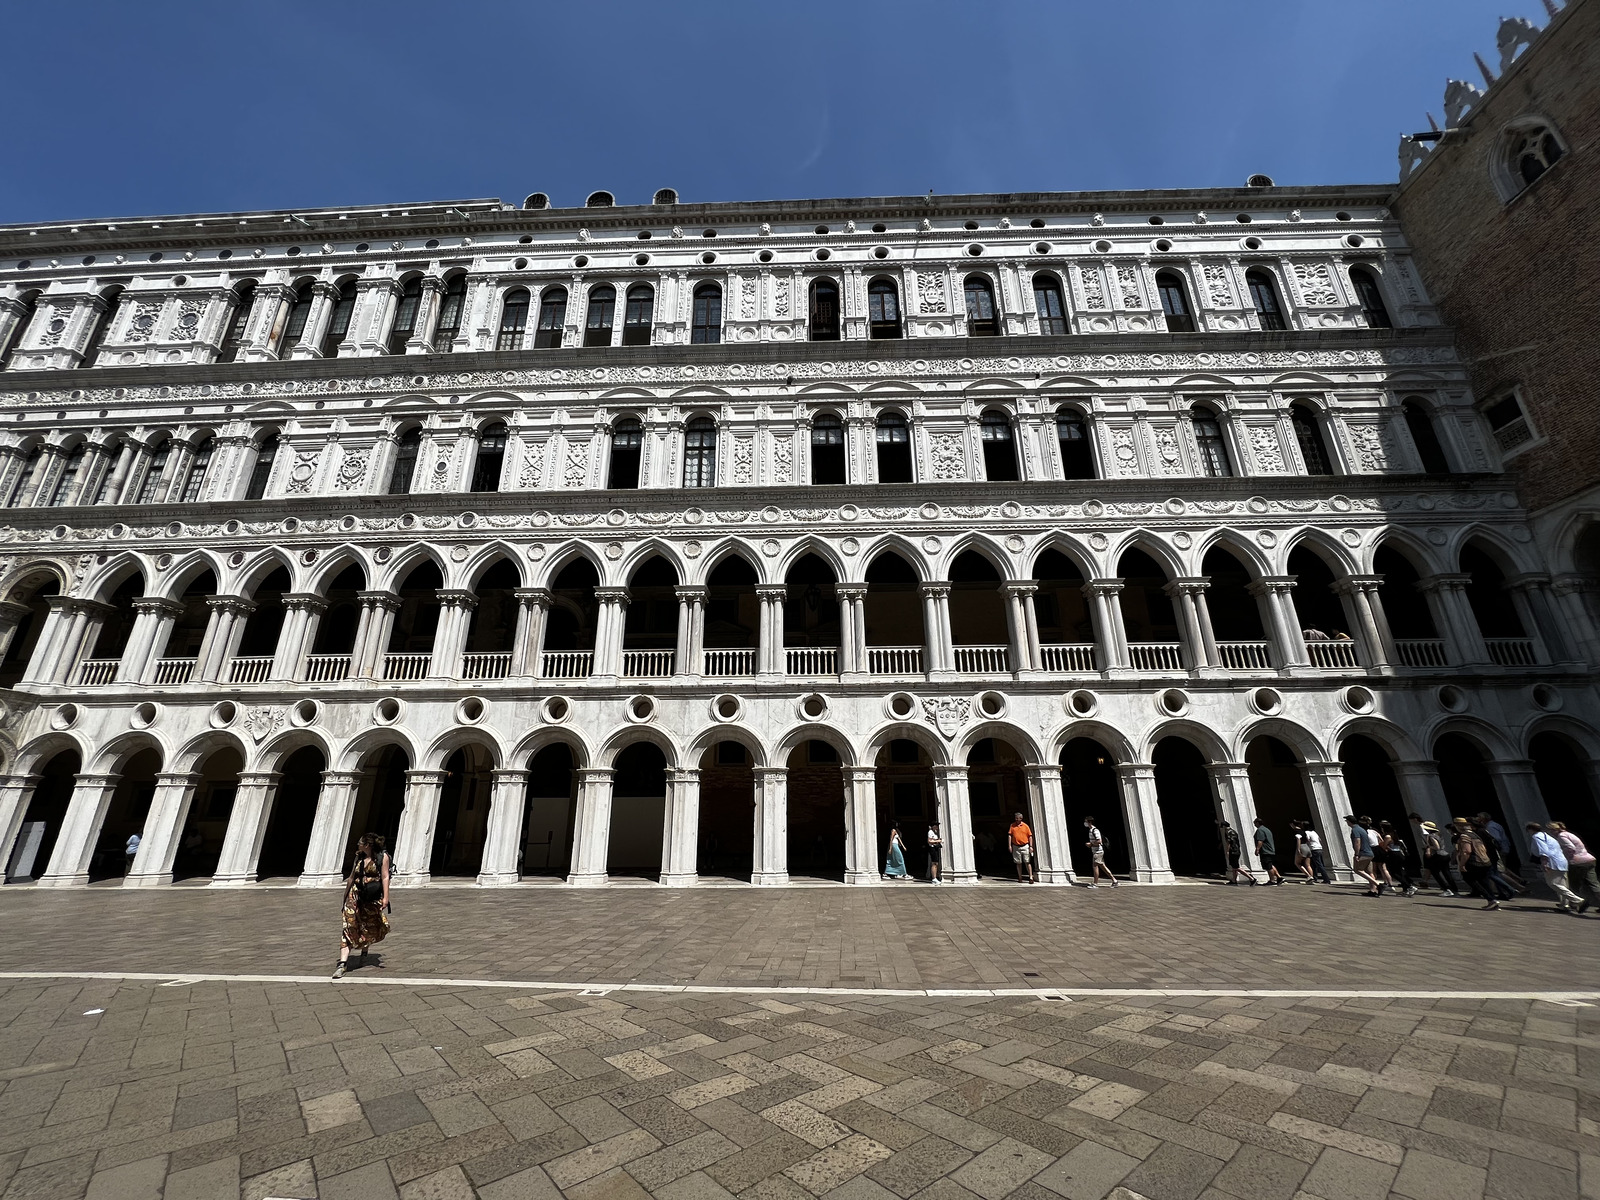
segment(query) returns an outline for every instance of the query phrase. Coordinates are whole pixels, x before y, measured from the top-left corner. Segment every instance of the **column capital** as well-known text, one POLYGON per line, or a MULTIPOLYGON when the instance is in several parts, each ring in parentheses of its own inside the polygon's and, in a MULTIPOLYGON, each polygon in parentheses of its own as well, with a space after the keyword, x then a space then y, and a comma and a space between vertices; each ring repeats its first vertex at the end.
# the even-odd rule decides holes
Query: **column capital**
POLYGON ((919 594, 924 597, 942 598, 947 597, 951 589, 951 584, 947 582, 920 582, 918 586, 919 594))
POLYGON ((1366 575, 1351 574, 1335 580, 1332 585, 1332 590, 1337 594, 1345 595, 1360 592, 1375 592, 1380 588, 1384 580, 1384 576, 1380 574, 1366 575))
POLYGON ((665 772, 668 782, 676 784, 687 783, 698 783, 701 775, 699 768, 670 768, 665 772))
POLYGON ((1155 767, 1153 763, 1128 762, 1113 764, 1113 769, 1120 777, 1125 778, 1153 777, 1155 767))
POLYGON ((1434 760, 1426 759, 1409 761, 1395 760, 1390 763, 1391 769, 1397 773, 1406 775, 1427 776, 1438 777, 1440 772, 1439 764, 1434 760))
POLYGON ((1248 764, 1243 762, 1209 762, 1204 764, 1206 771, 1214 777, 1248 775, 1248 764))
POLYGON ((1210 580, 1209 576, 1196 576, 1194 577, 1176 577, 1163 587, 1163 591, 1170 596, 1203 594, 1209 590, 1210 580))
POLYGON ((1020 598, 1034 595, 1038 590, 1038 581, 1031 579, 1014 579, 1003 581, 1002 590, 1007 596, 1020 598))
POLYGON ((74 776, 74 787, 115 787, 123 777, 119 774, 104 773, 83 773, 74 776))
POLYGON ((674 589, 677 598, 681 601, 705 601, 708 594, 708 588, 704 585, 676 585, 674 589))
POLYGON ((531 778, 531 771, 526 769, 497 768, 490 771, 491 778, 496 785, 507 784, 514 785, 521 784, 525 785, 531 778))
POLYGON ((286 610, 300 610, 319 614, 327 610, 329 602, 322 596, 311 593, 286 593, 281 595, 280 600, 286 610))
POLYGON ((513 594, 520 603, 531 606, 548 607, 551 600, 551 592, 546 588, 537 587, 515 589, 513 594))
POLYGON ((1258 596, 1274 594, 1288 595, 1296 585, 1297 576, 1293 575, 1283 576, 1262 576, 1246 585, 1247 593, 1258 596))
POLYGON ((185 610, 185 606, 175 601, 159 597, 142 596, 132 600, 130 606, 137 613, 154 613, 162 615, 181 616, 185 610))
POLYGON ((1491 759, 1485 761, 1483 765, 1491 774, 1501 775, 1512 774, 1531 774, 1535 768, 1533 761, 1523 759, 1501 760, 1491 759))
POLYGON ((371 607, 382 607, 397 612, 402 603, 402 597, 396 592, 385 590, 363 590, 356 593, 357 600, 364 606, 371 607))
POLYGON ((932 772, 936 778, 957 779, 964 779, 969 775, 970 767, 965 764, 953 764, 937 764, 932 767, 932 772))
POLYGON ((197 772, 159 772, 155 775, 158 785, 165 784, 193 785, 199 783, 204 777, 203 773, 197 772))
POLYGON ((0 601, 0 623, 7 623, 16 624, 31 613, 30 606, 12 601, 0 601))
POLYGON ((340 290, 338 286, 330 281, 324 280, 318 280, 312 286, 312 295, 331 301, 337 301, 340 296, 340 290))
POLYGON ((1511 576, 1504 582, 1507 588, 1519 590, 1530 590, 1550 587, 1552 583, 1552 577, 1548 573, 1538 572, 1527 572, 1511 576))
POLYGON ((615 768, 603 768, 588 767, 576 769, 581 782, 594 783, 611 783, 615 775, 615 768))
POLYGON ((250 786, 272 786, 282 779, 282 773, 275 771, 241 771, 237 777, 241 787, 250 786))
POLYGON ((237 595, 215 595, 207 598, 207 605, 213 611, 231 613, 235 615, 248 616, 256 610, 257 605, 252 599, 237 595))
POLYGON ((1119 577, 1105 577, 1086 581, 1081 590, 1086 596, 1095 597, 1117 597, 1125 587, 1125 581, 1119 577))
POLYGON ((629 589, 624 586, 601 586, 593 589, 593 593, 597 600, 603 604, 608 603, 626 606, 630 601, 629 589))
POLYGON ((405 772, 408 783, 415 784, 443 783, 449 773, 440 769, 410 769, 405 772))
MULTIPOLYGON (((1320 761, 1316 760, 1307 760, 1302 765, 1307 772, 1325 777, 1332 776, 1342 776, 1345 766, 1344 762, 1337 760, 1320 761)), ((1395 767, 1400 764, 1390 764, 1395 767)))
POLYGON ((436 589, 435 594, 442 605, 446 607, 455 607, 470 610, 475 609, 480 601, 477 594, 469 590, 463 589, 436 589))
POLYGON ((836 583, 834 587, 835 595, 838 600, 856 600, 863 599, 866 595, 869 587, 864 583, 836 583))
POLYGON ((852 783, 865 782, 876 782, 877 768, 874 766, 848 765, 843 767, 843 772, 852 783))
POLYGON ((787 776, 789 769, 785 766, 756 766, 752 768, 753 775, 758 779, 772 778, 781 779, 787 776))
POLYGON ((364 773, 360 771, 349 771, 325 770, 320 774, 324 785, 337 787, 342 786, 354 787, 359 785, 364 773))
POLYGON ((787 584, 757 584, 754 589, 759 599, 766 601, 772 601, 776 600, 783 601, 787 599, 788 588, 787 584))
POLYGON ((1424 591, 1443 590, 1462 590, 1471 583, 1472 575, 1465 573, 1438 573, 1419 578, 1417 586, 1424 591))
POLYGON ((1053 773, 1059 779, 1062 771, 1060 764, 1052 763, 1024 763, 1021 768, 1025 776, 1036 778, 1042 778, 1047 777, 1053 773))

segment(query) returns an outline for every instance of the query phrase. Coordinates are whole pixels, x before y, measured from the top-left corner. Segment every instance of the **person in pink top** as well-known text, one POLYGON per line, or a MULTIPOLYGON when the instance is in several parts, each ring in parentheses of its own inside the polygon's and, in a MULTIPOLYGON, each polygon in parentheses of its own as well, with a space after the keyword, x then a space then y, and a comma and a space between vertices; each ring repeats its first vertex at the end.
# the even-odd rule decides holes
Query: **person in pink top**
MULTIPOLYGON (((1570 888, 1581 896, 1585 891, 1600 894, 1600 881, 1597 877, 1596 856, 1588 851, 1582 840, 1561 822, 1553 822, 1545 825, 1545 830, 1556 838, 1569 862, 1568 881, 1570 888)), ((1583 913, 1589 907, 1590 901, 1585 897, 1581 902, 1578 912, 1583 913)))

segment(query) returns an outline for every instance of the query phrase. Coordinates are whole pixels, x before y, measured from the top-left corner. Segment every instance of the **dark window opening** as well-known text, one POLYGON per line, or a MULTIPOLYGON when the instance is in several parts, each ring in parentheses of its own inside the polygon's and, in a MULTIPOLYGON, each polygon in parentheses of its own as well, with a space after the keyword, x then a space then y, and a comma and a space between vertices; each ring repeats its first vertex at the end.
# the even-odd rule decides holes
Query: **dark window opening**
POLYGON ((530 297, 526 289, 519 288, 511 291, 504 298, 495 349, 501 351, 520 349, 526 328, 530 304, 530 297))
POLYGON ((1260 328, 1265 331, 1281 331, 1287 328, 1285 319, 1271 275, 1264 268, 1254 268, 1247 272, 1247 283, 1260 328))
POLYGON ((977 274, 967 277, 965 283, 965 298, 967 311, 969 336, 998 336, 1000 332, 997 310, 992 285, 987 276, 977 274))
POLYGON ((12 365, 13 357, 36 313, 40 293, 36 291, 26 294, 22 299, 23 307, 5 341, 0 343, 0 367, 8 367, 12 365))
POLYGON ((388 484, 387 493, 393 495, 410 494, 422 437, 422 428, 413 427, 402 434, 397 443, 396 455, 388 484))
POLYGON ((626 297, 625 317, 622 344, 626 346, 642 346, 650 344, 653 319, 654 289, 644 284, 635 284, 629 288, 626 297))
POLYGON ((640 471, 643 436, 642 424, 638 419, 629 417, 618 420, 613 430, 608 482, 609 487, 615 489, 633 489, 638 487, 640 471))
POLYGON ((534 344, 535 348, 558 348, 562 345, 566 316, 568 294, 565 288, 552 288, 543 294, 534 344))
POLYGON ((279 359, 287 358, 299 343, 305 331, 313 301, 312 286, 308 283, 301 286, 294 295, 277 349, 279 359))
POLYGON ((814 419, 810 435, 811 457, 811 483, 822 485, 841 485, 847 482, 845 432, 840 416, 830 413, 821 413, 814 419))
POLYGON ((1164 271, 1157 274, 1157 287, 1165 317, 1167 331, 1176 333, 1195 332, 1196 326, 1182 278, 1176 272, 1164 271))
POLYGON ((422 297, 422 282, 420 277, 414 277, 404 283, 397 304, 395 317, 388 341, 387 350, 390 355, 405 354, 407 344, 415 335, 422 297))
POLYGON ((1305 466, 1309 475, 1332 475, 1333 471, 1320 426, 1315 413, 1305 405, 1294 405, 1291 409, 1291 420, 1305 466))
POLYGON ((983 413, 980 423, 980 437, 984 459, 986 478, 991 481, 1014 481, 1019 478, 1013 433, 1009 419, 1006 414, 998 410, 991 409, 983 413))
POLYGON ((273 433, 263 438, 257 450, 255 461, 245 497, 247 499, 259 499, 264 497, 269 483, 279 444, 279 434, 273 433))
POLYGON ((702 488, 715 486, 715 477, 717 432, 715 423, 710 417, 696 417, 685 426, 685 449, 684 486, 688 488, 702 488))
POLYGON ((721 342, 722 320, 722 289, 714 283, 704 283, 695 288, 693 302, 691 344, 717 344, 721 342))
POLYGON ((613 333, 616 289, 610 285, 601 285, 589 291, 587 315, 583 346, 588 347, 602 347, 611 345, 613 333))
MULTIPOLYGON (((182 503, 192 503, 198 500, 215 448, 214 439, 207 437, 194 449, 181 497, 182 503)), ((81 460, 82 450, 81 445, 73 452, 81 460)), ((75 475, 76 466, 70 458, 68 465, 75 475)), ((71 483, 64 472, 62 482, 71 483)), ((59 486, 57 491, 58 497, 65 495, 59 486)), ((59 498, 52 502, 61 503, 59 498)))
POLYGON ((234 294, 229 323, 218 353, 217 362, 235 362, 243 345, 254 293, 254 283, 246 282, 241 284, 234 294))
POLYGON ((356 302, 356 286, 354 280, 348 280, 340 286, 329 317, 326 331, 320 349, 322 357, 328 358, 337 356, 340 345, 348 334, 356 302))
POLYGON ((1415 400, 1406 400, 1401 407, 1407 426, 1422 462, 1423 470, 1431 475, 1448 473, 1450 468, 1431 416, 1422 404, 1415 400))
POLYGON ((869 336, 873 339, 899 339, 902 335, 901 317, 897 289, 893 280, 885 277, 878 277, 871 281, 868 292, 869 326, 869 336))
POLYGON ((1364 268, 1351 268, 1350 277, 1356 290, 1364 321, 1369 328, 1392 328, 1392 322, 1376 279, 1364 268))
POLYGON ((810 340, 840 340, 840 316, 839 293, 837 284, 832 279, 819 279, 812 284, 810 296, 810 340))
POLYGON ((1059 281, 1053 274, 1039 273, 1033 277, 1034 296, 1040 324, 1040 333, 1044 335, 1063 335, 1067 333, 1067 328, 1062 289, 1059 281))
POLYGON ((1200 474, 1211 477, 1227 477, 1233 474, 1224 436, 1220 423, 1214 412, 1196 405, 1192 410, 1192 421, 1199 459, 1200 474))
POLYGON ((115 288, 102 295, 101 299, 105 306, 105 311, 99 316, 89 337, 79 366, 93 367, 101 346, 117 315, 123 296, 122 288, 115 288))
POLYGON ((1062 462, 1064 479, 1092 479, 1097 477, 1092 446, 1086 421, 1083 416, 1071 409, 1061 409, 1057 415, 1057 432, 1062 462))
POLYGON ((479 436, 479 443, 470 490, 474 492, 498 492, 507 441, 507 427, 498 421, 484 427, 479 436))
POLYGON ((909 483, 914 482, 909 428, 904 417, 899 412, 886 412, 879 415, 876 425, 876 453, 879 483, 909 483))
POLYGON ((434 353, 452 353, 455 340, 460 333, 466 303, 466 279, 464 274, 457 274, 448 281, 441 301, 439 318, 432 341, 434 353))

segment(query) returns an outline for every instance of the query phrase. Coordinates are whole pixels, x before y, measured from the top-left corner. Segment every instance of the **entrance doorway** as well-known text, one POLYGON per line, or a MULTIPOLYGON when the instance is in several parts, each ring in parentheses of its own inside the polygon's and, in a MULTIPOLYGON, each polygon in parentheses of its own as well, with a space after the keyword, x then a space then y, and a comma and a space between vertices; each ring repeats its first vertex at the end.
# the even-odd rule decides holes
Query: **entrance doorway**
POLYGON ((697 871, 702 876, 715 876, 749 880, 753 867, 754 807, 755 803, 753 767, 749 751, 739 742, 721 741, 706 750, 700 762, 700 803, 697 856, 697 871))
POLYGON ((1105 866, 1116 874, 1128 874, 1132 868, 1129 851, 1130 844, 1113 757, 1097 740, 1076 737, 1067 743, 1061 754, 1063 794, 1074 874, 1088 876, 1092 874, 1092 860, 1083 823, 1086 817, 1093 816, 1103 838, 1105 866))
POLYGON ((5 865, 5 882, 35 879, 45 872, 67 812, 81 765, 78 751, 66 750, 55 754, 38 773, 41 778, 33 790, 10 862, 5 865))
POLYGON ((242 757, 236 748, 226 747, 213 751, 198 768, 202 777, 191 800, 173 862, 173 882, 193 878, 207 878, 215 874, 239 786, 239 773, 243 767, 242 757))
POLYGON ((921 879, 927 875, 927 830, 930 819, 937 813, 937 795, 929 757, 919 744, 907 739, 894 739, 880 750, 876 761, 877 859, 874 865, 860 864, 858 869, 884 871, 892 827, 899 825, 907 875, 921 879))
POLYGON ((303 873, 313 825, 319 801, 326 761, 320 749, 314 746, 306 746, 294 752, 282 764, 256 874, 261 879, 296 877, 303 873))
MULTIPOLYGON (((1219 839, 1217 807, 1204 756, 1198 748, 1182 737, 1172 736, 1160 740, 1152 756, 1158 804, 1161 813, 1171 868, 1176 875, 1199 876, 1221 875, 1225 871, 1226 861, 1219 839)), ((1246 836, 1241 831, 1241 845, 1246 836)))
POLYGON ((119 779, 99 831, 89 869, 89 882, 122 876, 128 866, 125 851, 128 838, 135 833, 143 835, 156 788, 156 775, 163 768, 160 750, 150 748, 133 753, 123 764, 119 779))
POLYGON ((469 744, 454 752, 445 762, 446 777, 443 783, 429 866, 431 876, 475 877, 481 869, 492 789, 493 758, 484 746, 469 744))
POLYGON ((791 878, 800 877, 844 881, 846 862, 846 814, 843 771, 839 754, 830 743, 810 739, 794 749, 789 756, 787 783, 788 815, 788 867, 791 878))
POLYGON ((1011 854, 1009 830, 1014 814, 1020 813, 1034 835, 1034 852, 1037 857, 1038 824, 1031 810, 1020 754, 1006 741, 986 737, 972 746, 967 756, 969 798, 974 845, 974 865, 979 876, 1014 880, 1017 876, 1016 865, 1011 854))
POLYGON ((564 742, 544 747, 530 762, 519 873, 526 875, 565 877, 569 873, 577 790, 577 775, 571 750, 564 742))
POLYGON ((371 752, 365 756, 343 862, 346 869, 353 864, 356 843, 365 832, 372 832, 383 838, 386 850, 393 857, 397 848, 398 832, 407 797, 407 772, 411 765, 407 753, 399 745, 388 745, 371 752))
POLYGON ((662 751, 652 743, 640 742, 627 747, 616 758, 607 859, 607 875, 621 877, 634 876, 658 880, 661 872, 666 794, 666 762, 662 751))

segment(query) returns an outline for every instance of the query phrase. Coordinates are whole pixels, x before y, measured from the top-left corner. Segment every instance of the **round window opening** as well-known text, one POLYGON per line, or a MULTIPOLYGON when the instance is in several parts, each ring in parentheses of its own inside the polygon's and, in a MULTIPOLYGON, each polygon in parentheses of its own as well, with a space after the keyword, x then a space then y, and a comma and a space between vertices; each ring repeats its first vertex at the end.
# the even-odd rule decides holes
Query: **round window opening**
POLYGON ((1457 713, 1463 712, 1468 707, 1466 696, 1459 688, 1446 684, 1438 689, 1437 698, 1441 707, 1448 712, 1457 713))
POLYGON ((456 716, 459 723, 474 724, 482 720, 487 710, 487 702, 476 696, 463 699, 456 705, 456 716))
POLYGON ((907 693, 898 693, 891 696, 888 701, 888 709, 891 716, 900 719, 910 718, 915 709, 915 699, 907 693))
POLYGON ((565 697, 553 696, 546 699, 543 705, 543 713, 546 720, 552 723, 559 723, 565 720, 570 714, 570 703, 565 697))
POLYGON ((1342 696, 1343 704, 1350 712, 1360 714, 1370 713, 1375 708, 1375 699, 1373 694, 1369 689, 1359 686, 1352 686, 1345 689, 1342 696))
POLYGON ((291 721, 298 726, 308 726, 316 721, 319 715, 321 706, 316 700, 304 699, 295 704, 291 712, 291 721))
POLYGON ((636 696, 628 702, 628 712, 631 718, 636 721, 647 721, 655 714, 656 706, 654 699, 648 696, 636 696))
POLYGON ((1074 692, 1068 697, 1067 706, 1069 713, 1078 717, 1089 717, 1098 709, 1098 700, 1094 693, 1086 690, 1079 690, 1074 692))
POLYGON ((1005 697, 999 693, 991 691, 983 693, 978 700, 978 709, 985 717, 994 718, 1004 715, 1007 707, 1005 697))
POLYGON ((1274 689, 1262 687, 1254 690, 1250 696, 1250 705, 1258 713, 1265 715, 1274 715, 1281 711, 1283 706, 1283 700, 1281 694, 1274 689))
POLYGON ((387 697, 377 701, 374 707, 374 717, 380 723, 386 725, 392 724, 398 720, 402 710, 401 703, 397 698, 387 697))
POLYGON ((1535 705, 1545 711, 1555 711, 1561 708, 1563 703, 1562 697, 1558 689, 1548 684, 1541 683, 1534 686, 1532 690, 1532 698, 1535 705))
POLYGON ((224 728, 231 725, 237 717, 237 705, 230 701, 223 701, 214 705, 209 716, 209 722, 213 728, 224 728))
POLYGON ((721 720, 728 721, 736 719, 740 715, 742 706, 737 696, 726 694, 716 698, 713 703, 713 710, 716 717, 721 720))
POLYGON ((825 716, 828 710, 826 698, 819 694, 812 694, 803 698, 799 707, 802 716, 810 720, 817 720, 825 716))
POLYGON ((145 702, 136 706, 133 711, 131 724, 137 728, 148 728, 154 724, 158 715, 158 708, 156 704, 149 702, 145 702))
POLYGON ((1184 714, 1189 708, 1189 697, 1182 689, 1168 689, 1159 695, 1157 703, 1161 711, 1170 716, 1178 716, 1184 714))

